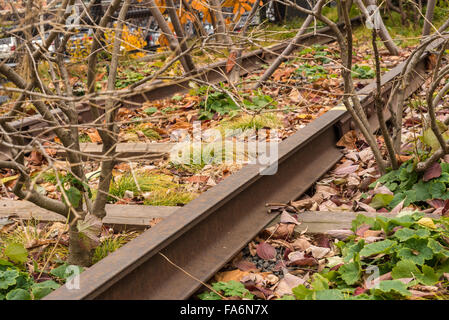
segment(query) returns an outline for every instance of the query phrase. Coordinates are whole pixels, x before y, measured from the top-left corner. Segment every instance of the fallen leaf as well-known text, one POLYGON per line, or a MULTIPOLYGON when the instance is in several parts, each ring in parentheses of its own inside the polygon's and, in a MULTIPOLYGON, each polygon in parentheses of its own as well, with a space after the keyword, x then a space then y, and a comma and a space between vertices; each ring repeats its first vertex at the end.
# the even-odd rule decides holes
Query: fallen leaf
POLYGON ((292 245, 294 249, 303 251, 307 249, 311 246, 311 244, 308 240, 301 238, 297 238, 299 239, 295 239, 295 240, 292 244, 292 245))
POLYGON ((344 134, 343 136, 337 143, 336 145, 340 147, 344 147, 348 149, 356 149, 357 134, 356 134, 355 130, 351 130, 344 134))
POLYGON ((359 168, 359 165, 351 165, 346 167, 340 168, 342 167, 337 168, 334 172, 335 175, 344 176, 354 172, 359 168))
POLYGON ((315 259, 320 259, 324 257, 330 252, 330 248, 320 247, 315 246, 311 245, 306 251, 306 252, 310 252, 315 259))
POLYGON ((421 225, 432 229, 436 229, 436 226, 431 218, 425 217, 421 218, 417 223, 421 225))
POLYGON ((423 181, 427 182, 428 181, 434 178, 436 178, 440 177, 442 173, 442 169, 440 163, 436 162, 430 166, 425 172, 423 176, 423 181))
POLYGON ((215 280, 218 282, 222 281, 223 282, 227 282, 232 280, 237 281, 241 281, 242 278, 249 274, 249 272, 247 271, 242 271, 238 269, 233 270, 221 272, 216 274, 215 276, 215 280))
POLYGON ((292 289, 300 285, 305 283, 305 280, 299 277, 293 275, 289 273, 286 273, 282 279, 279 282, 274 292, 280 297, 287 294, 293 294, 292 289))
POLYGON ((257 255, 261 258, 265 260, 272 260, 276 258, 276 249, 272 246, 269 244, 265 242, 261 242, 257 247, 257 255))
POLYGON ((237 53, 236 51, 232 51, 229 55, 229 56, 226 63, 226 73, 229 73, 233 68, 236 63, 237 53))
POLYGON ((89 137, 93 144, 94 143, 101 143, 102 141, 100 136, 97 130, 95 129, 91 129, 93 130, 89 130, 87 133, 89 137))
POLYGON ((284 224, 292 223, 298 225, 302 224, 301 223, 287 212, 287 211, 284 210, 281 215, 280 220, 281 223, 286 223, 284 224))

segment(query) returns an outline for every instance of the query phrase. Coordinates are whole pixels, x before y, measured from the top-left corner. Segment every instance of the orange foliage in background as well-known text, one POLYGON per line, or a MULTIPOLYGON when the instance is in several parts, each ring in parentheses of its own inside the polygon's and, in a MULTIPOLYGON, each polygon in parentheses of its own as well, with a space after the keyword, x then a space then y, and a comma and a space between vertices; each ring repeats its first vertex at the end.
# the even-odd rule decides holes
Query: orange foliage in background
MULTIPOLYGON (((234 21, 238 21, 245 12, 249 12, 256 1, 260 1, 260 6, 262 6, 263 2, 259 0, 225 0, 221 7, 226 8, 231 7, 234 17, 234 21)), ((190 3, 191 7, 199 13, 201 14, 203 23, 212 23, 212 20, 210 6, 207 0, 192 0, 190 3)), ((193 22, 195 18, 190 12, 187 12, 181 5, 181 8, 176 10, 178 17, 180 21, 181 25, 185 25, 188 21, 193 22)), ((158 43, 162 46, 168 46, 168 41, 166 37, 162 34, 158 39, 158 43)), ((165 11, 165 0, 156 0, 156 3, 163 14, 165 11)), ((168 22, 170 29, 174 32, 173 26, 171 22, 168 22)), ((232 22, 229 18, 225 19, 226 24, 230 24, 232 22)))

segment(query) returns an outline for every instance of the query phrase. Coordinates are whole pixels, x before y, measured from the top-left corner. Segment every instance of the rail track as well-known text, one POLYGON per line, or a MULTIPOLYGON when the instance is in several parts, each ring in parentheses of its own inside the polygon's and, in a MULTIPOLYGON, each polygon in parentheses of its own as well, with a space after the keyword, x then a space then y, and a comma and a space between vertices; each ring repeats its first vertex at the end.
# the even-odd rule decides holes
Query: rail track
MULTIPOLYGON (((279 144, 277 170, 275 175, 260 175, 261 166, 257 165, 248 165, 243 168, 183 207, 176 210, 172 215, 99 262, 80 275, 80 290, 70 290, 63 286, 49 295, 44 299, 187 299, 201 287, 200 281, 208 281, 223 265, 229 261, 263 228, 276 218, 276 215, 268 214, 265 206, 266 202, 286 202, 296 199, 308 189, 343 156, 335 144, 342 135, 352 128, 350 115, 341 105, 329 111, 279 144), (167 258, 178 267, 170 263, 167 258)), ((416 74, 411 84, 406 90, 406 96, 410 95, 420 87, 427 77, 426 71, 430 53, 423 54, 415 70, 416 74)), ((382 79, 382 94, 387 95, 404 65, 402 63, 385 74, 382 79)), ((372 115, 373 101, 372 93, 376 86, 372 83, 359 91, 364 108, 372 115)), ((373 131, 379 128, 374 115, 370 119, 373 131)), ((435 42, 431 49, 436 47, 441 43, 435 42)), ((387 110, 384 117, 389 118, 387 110)))

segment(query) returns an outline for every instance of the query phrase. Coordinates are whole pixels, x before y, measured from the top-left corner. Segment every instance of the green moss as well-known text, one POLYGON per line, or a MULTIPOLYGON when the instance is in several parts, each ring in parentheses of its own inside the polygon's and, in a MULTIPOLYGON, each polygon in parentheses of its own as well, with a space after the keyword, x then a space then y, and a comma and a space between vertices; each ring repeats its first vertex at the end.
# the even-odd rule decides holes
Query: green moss
POLYGON ((82 143, 91 143, 92 141, 88 134, 84 133, 81 133, 79 136, 79 142, 82 143))
POLYGON ((95 248, 94 255, 93 253, 92 261, 94 264, 101 260, 111 253, 115 251, 134 238, 139 234, 136 233, 128 233, 130 234, 125 234, 113 235, 103 240, 99 246, 95 248))
POLYGON ((130 132, 135 133, 138 131, 142 132, 146 137, 152 140, 157 140, 161 139, 161 137, 158 132, 157 132, 153 129, 147 124, 140 124, 130 130, 130 132))
POLYGON ((198 196, 193 193, 178 191, 179 192, 174 191, 170 191, 166 192, 162 191, 156 191, 151 193, 151 194, 144 202, 145 205, 160 206, 175 206, 182 205, 186 204, 198 196))
POLYGON ((185 204, 195 198, 196 194, 185 191, 183 186, 173 181, 173 177, 164 174, 152 175, 146 174, 142 175, 136 174, 136 178, 139 188, 131 174, 127 174, 122 176, 112 183, 111 182, 109 201, 114 202, 124 197, 126 191, 132 191, 136 197, 136 195, 143 195, 145 192, 150 194, 145 195, 146 199, 144 202, 147 205, 174 206, 181 204, 185 204))
POLYGON ((265 128, 269 128, 271 129, 278 128, 282 126, 282 124, 280 120, 275 113, 265 113, 267 114, 255 115, 256 116, 248 115, 244 115, 238 118, 226 121, 223 121, 220 125, 220 130, 241 130, 243 131, 253 129, 257 130, 265 128))

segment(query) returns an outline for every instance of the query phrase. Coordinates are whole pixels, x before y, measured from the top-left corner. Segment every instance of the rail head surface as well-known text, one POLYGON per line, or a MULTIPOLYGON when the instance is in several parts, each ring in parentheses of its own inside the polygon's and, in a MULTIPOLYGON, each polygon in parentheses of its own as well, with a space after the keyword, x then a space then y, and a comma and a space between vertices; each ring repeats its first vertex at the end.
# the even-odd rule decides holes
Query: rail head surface
MULTIPOLYGON (((235 203, 237 199, 242 206, 240 219, 246 219, 245 214, 252 215, 252 222, 260 220, 258 228, 270 222, 276 216, 268 217, 260 212, 260 205, 255 212, 250 206, 245 206, 244 200, 254 204, 254 196, 261 200, 271 200, 269 190, 274 192, 276 197, 280 197, 281 191, 286 193, 280 201, 289 201, 293 194, 290 188, 299 182, 305 185, 298 185, 298 192, 304 192, 341 157, 341 153, 336 150, 335 143, 339 137, 336 133, 339 121, 348 115, 348 111, 337 108, 329 111, 279 144, 279 173, 285 177, 298 171, 304 176, 284 185, 262 185, 266 181, 272 183, 280 183, 276 176, 260 176, 260 165, 248 165, 243 168, 177 211, 172 215, 96 264, 80 275, 80 290, 70 290, 64 286, 49 295, 44 299, 84 299, 107 298, 137 299, 148 298, 185 298, 201 285, 183 275, 190 285, 183 287, 187 292, 170 294, 169 289, 159 296, 154 290, 163 290, 165 283, 160 279, 172 271, 166 270, 173 267, 159 257, 158 252, 175 254, 175 249, 186 249, 185 241, 191 243, 196 235, 191 233, 208 232, 203 222, 209 220, 217 225, 217 221, 213 221, 215 215, 221 214, 220 218, 230 217, 237 219, 235 203), (301 158, 311 158, 310 150, 318 150, 324 152, 308 163, 300 163, 301 158), (306 171, 318 165, 325 152, 330 152, 318 171, 311 173, 306 171), (153 288, 149 282, 148 277, 159 283, 153 288), (222 208, 227 208, 229 212, 224 212, 222 208), (159 270, 155 266, 164 266, 159 270), (146 292, 136 292, 141 290, 146 292)), ((223 242, 215 243, 198 243, 192 254, 201 255, 201 250, 207 251, 209 245, 227 252, 215 252, 216 259, 225 257, 229 260, 243 245, 234 243, 232 248, 219 247, 223 242)), ((202 265, 200 280, 205 281, 221 266, 216 260, 209 264, 210 270, 203 270, 207 267, 202 265)), ((194 265, 189 263, 189 258, 194 259, 189 252, 177 252, 181 266, 185 265, 187 270, 194 265)), ((249 233, 244 235, 238 234, 241 238, 249 241, 260 229, 255 230, 241 227, 239 230, 249 233)), ((395 68, 383 76, 391 81, 399 74, 402 68, 395 68)), ((370 99, 368 95, 362 98, 362 105, 366 106, 370 99)), ((223 237, 233 238, 229 227, 223 237)), ((229 226, 230 221, 221 220, 221 224, 229 226)), ((179 285, 178 290, 182 291, 183 283, 175 282, 179 285)), ((422 81, 421 77, 416 77, 414 81, 422 81)), ((170 279, 166 279, 167 283, 166 287, 170 285, 170 279)), ((420 61, 425 64, 425 55, 420 61)), ((240 221, 235 220, 236 228, 240 221)), ((227 262, 222 260, 221 265, 227 262)))

